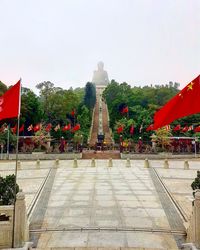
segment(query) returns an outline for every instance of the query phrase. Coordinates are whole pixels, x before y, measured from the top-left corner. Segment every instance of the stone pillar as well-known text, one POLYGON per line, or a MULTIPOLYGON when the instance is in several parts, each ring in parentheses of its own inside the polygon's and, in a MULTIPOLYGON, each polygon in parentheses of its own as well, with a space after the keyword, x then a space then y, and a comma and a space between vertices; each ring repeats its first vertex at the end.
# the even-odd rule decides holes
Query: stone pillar
POLYGON ((16 196, 15 211, 15 219, 14 238, 14 247, 22 247, 26 241, 27 242, 29 239, 29 228, 27 220, 26 208, 25 201, 25 197, 24 193, 20 190, 17 194, 16 196))
POLYGON ((199 248, 200 246, 200 190, 197 190, 195 193, 195 197, 193 209, 194 228, 193 231, 194 229, 194 234, 193 234, 195 238, 194 237, 194 242, 197 248, 199 248))
POLYGON ((197 189, 194 194, 195 198, 193 202, 192 213, 190 220, 189 225, 187 229, 187 242, 189 242, 194 243, 197 248, 199 248, 200 246, 200 190, 198 189, 197 189))

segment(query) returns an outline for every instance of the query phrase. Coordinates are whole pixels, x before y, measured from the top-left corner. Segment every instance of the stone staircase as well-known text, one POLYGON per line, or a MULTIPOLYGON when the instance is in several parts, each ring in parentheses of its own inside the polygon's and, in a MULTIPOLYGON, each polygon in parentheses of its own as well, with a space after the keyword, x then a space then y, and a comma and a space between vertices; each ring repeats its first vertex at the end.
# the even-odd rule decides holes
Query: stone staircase
MULTIPOLYGON (((101 97, 101 90, 97 88, 96 91, 96 101, 97 99, 94 109, 94 115, 93 124, 90 141, 89 140, 89 145, 90 147, 94 147, 96 143, 97 139, 98 130, 99 122, 99 101, 101 97)), ((113 142, 111 137, 108 118, 108 113, 107 106, 103 100, 102 102, 102 110, 103 128, 103 132, 105 135, 105 139, 106 145, 110 146, 112 143, 113 142)))
POLYGON ((91 158, 98 159, 111 159, 109 158, 116 159, 120 159, 121 157, 119 151, 95 151, 97 152, 93 151, 83 151, 82 155, 82 159, 93 159, 91 158))

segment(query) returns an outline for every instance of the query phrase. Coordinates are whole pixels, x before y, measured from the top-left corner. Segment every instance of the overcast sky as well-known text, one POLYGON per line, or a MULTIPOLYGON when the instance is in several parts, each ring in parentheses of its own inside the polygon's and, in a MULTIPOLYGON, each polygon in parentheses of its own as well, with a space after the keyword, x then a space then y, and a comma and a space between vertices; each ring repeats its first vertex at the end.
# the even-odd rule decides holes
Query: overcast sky
POLYGON ((21 76, 23 85, 33 89, 36 84, 45 81, 50 80, 56 85, 64 88, 84 86, 86 82, 91 80, 98 61, 102 60, 110 78, 120 82, 126 81, 133 86, 167 83, 171 81, 180 82, 182 87, 200 74, 200 0, 77 0, 0 0, 0 80, 9 85, 14 84, 21 76))

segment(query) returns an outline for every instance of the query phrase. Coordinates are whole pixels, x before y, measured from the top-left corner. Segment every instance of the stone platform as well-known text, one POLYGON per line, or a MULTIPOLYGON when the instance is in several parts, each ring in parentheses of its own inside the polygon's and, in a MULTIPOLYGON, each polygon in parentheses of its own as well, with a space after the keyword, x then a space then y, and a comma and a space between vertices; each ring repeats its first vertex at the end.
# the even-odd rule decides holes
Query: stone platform
MULTIPOLYGON (((179 249, 181 245, 185 240, 185 229, 183 225, 185 221, 182 214, 187 220, 191 212, 192 191, 190 185, 196 175, 196 171, 200 169, 199 164, 199 160, 189 161, 190 170, 183 170, 184 160, 169 160, 169 169, 163 169, 164 164, 163 160, 150 160, 150 169, 144 169, 144 160, 131 160, 131 168, 126 168, 126 160, 113 160, 113 168, 108 167, 109 160, 96 160, 96 167, 91 167, 91 160, 78 160, 78 168, 73 168, 74 164, 73 160, 63 160, 56 164, 55 161, 41 161, 38 167, 36 161, 23 161, 18 172, 18 184, 25 191, 30 223, 30 235, 35 247, 39 249, 65 249, 66 247, 101 248, 129 248, 142 249, 146 248, 155 249, 179 249), (178 207, 183 212, 181 214, 167 194, 165 188, 169 191, 178 207)), ((14 172, 14 162, 2 162, 0 165, 0 175, 6 175, 14 172)))

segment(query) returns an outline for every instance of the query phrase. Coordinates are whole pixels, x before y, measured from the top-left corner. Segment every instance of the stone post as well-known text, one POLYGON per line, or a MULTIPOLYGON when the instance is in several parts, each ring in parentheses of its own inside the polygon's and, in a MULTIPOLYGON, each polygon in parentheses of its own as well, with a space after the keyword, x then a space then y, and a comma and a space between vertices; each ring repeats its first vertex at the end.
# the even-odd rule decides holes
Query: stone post
POLYGON ((189 164, 187 160, 185 161, 184 162, 184 170, 189 170, 189 164))
POLYGON ((164 168, 167 169, 169 168, 169 164, 167 159, 165 159, 164 162, 164 168))
POLYGON ((197 248, 199 248, 200 246, 200 190, 196 190, 195 195, 195 199, 193 205, 193 213, 192 217, 194 228, 192 229, 193 233, 191 234, 195 237, 194 238, 193 240, 197 248))
POLYGON ((17 194, 16 196, 15 211, 15 218, 14 237, 14 247, 22 247, 26 241, 27 242, 29 239, 29 228, 27 220, 26 208, 25 201, 25 197, 24 193, 20 190, 17 194))
POLYGON ((189 224, 187 228, 187 242, 195 244, 195 245, 199 250, 200 244, 200 208, 200 189, 198 189, 194 192, 194 196, 195 198, 192 204, 193 205, 192 209, 192 213, 189 224))
POLYGON ((130 158, 127 158, 126 165, 126 167, 131 167, 131 165, 130 158))
POLYGON ((96 163, 94 158, 92 158, 91 163, 91 167, 96 167, 96 163))
POLYGON ((144 164, 144 168, 149 168, 150 167, 148 159, 145 159, 144 164))

